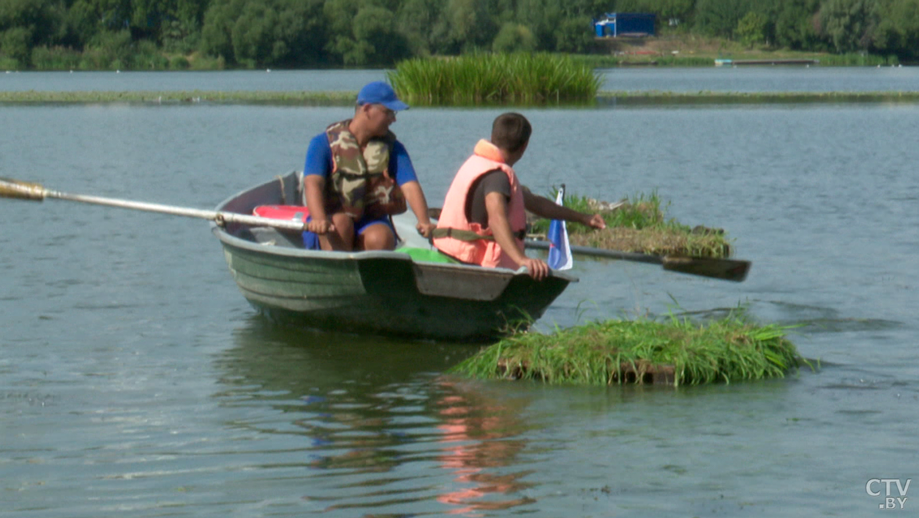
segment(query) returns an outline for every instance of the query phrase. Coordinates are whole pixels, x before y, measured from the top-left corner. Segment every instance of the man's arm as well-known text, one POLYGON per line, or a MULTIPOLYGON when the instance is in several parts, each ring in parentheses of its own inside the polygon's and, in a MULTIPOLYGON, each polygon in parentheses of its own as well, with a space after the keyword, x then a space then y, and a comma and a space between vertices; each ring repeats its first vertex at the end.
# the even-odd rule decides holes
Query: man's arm
POLYGON ((488 227, 492 232, 496 241, 506 255, 520 266, 526 266, 530 275, 537 280, 543 280, 549 273, 549 267, 544 261, 527 257, 522 249, 518 247, 508 217, 507 200, 501 192, 492 192, 487 194, 485 200, 486 210, 488 214, 488 227))
POLYGON ((405 183, 400 186, 410 207, 418 222, 416 226, 419 233, 426 238, 430 238, 435 225, 431 223, 428 213, 428 206, 422 189, 418 180, 414 180, 405 183))
POLYGON ((395 179, 402 190, 408 203, 416 217, 417 221, 416 227, 419 233, 426 238, 430 238, 433 229, 435 225, 430 222, 427 203, 412 162, 406 149, 401 142, 396 141, 393 145, 389 166, 394 173, 395 179))
POLYGON ((310 215, 310 221, 307 225, 307 230, 322 235, 335 230, 333 225, 327 214, 325 213, 324 192, 326 181, 324 177, 317 175, 306 175, 304 179, 305 196, 307 205, 310 215))
POLYGON ((599 214, 589 214, 581 213, 560 205, 545 197, 532 194, 528 188, 522 187, 523 191, 525 208, 529 211, 539 216, 550 219, 557 219, 576 222, 593 228, 600 229, 607 228, 603 219, 599 214))

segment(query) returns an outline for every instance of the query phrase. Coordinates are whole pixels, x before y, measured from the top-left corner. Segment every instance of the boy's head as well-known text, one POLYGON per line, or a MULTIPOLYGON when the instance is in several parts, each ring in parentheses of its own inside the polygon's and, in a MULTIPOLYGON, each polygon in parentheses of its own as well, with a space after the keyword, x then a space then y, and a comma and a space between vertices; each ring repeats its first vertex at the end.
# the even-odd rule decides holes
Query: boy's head
POLYGON ((532 132, 532 127, 528 120, 521 114, 512 112, 508 112, 500 115, 494 120, 491 137, 491 141, 494 145, 503 150, 512 154, 524 149, 528 142, 532 132))

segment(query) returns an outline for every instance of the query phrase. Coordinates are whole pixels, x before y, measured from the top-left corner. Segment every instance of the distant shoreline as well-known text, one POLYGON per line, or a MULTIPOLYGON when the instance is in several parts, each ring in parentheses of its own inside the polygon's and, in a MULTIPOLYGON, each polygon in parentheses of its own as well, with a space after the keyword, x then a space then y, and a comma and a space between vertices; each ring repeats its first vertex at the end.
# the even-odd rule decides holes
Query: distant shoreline
MULTIPOLYGON (((294 91, 207 91, 201 90, 177 91, 39 91, 0 91, 0 104, 93 104, 108 103, 153 104, 190 104, 201 103, 324 106, 351 106, 358 92, 336 91, 332 92, 294 91)), ((734 104, 815 103, 910 103, 919 102, 919 91, 864 92, 686 92, 652 91, 600 91, 594 103, 599 106, 611 105, 734 104)), ((582 106, 595 104, 588 102, 574 103, 545 103, 533 106, 582 106)))

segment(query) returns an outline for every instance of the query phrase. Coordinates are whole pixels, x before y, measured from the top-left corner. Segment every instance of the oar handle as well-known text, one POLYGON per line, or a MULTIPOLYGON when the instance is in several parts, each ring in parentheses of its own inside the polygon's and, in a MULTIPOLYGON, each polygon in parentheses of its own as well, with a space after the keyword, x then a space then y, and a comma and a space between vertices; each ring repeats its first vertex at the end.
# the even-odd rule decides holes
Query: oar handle
POLYGON ((32 183, 6 178, 0 178, 0 197, 19 199, 34 201, 43 201, 47 192, 42 185, 36 183, 32 183))

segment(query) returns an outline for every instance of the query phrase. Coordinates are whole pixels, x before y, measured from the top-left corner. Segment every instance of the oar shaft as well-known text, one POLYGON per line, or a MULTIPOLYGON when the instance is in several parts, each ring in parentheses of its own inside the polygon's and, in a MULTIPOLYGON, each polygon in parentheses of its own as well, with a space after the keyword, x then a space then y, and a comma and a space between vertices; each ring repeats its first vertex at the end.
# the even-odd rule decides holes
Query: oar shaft
POLYGON ((211 220, 215 220, 217 216, 217 211, 203 210, 165 205, 160 204, 102 197, 98 196, 85 195, 65 193, 56 191, 46 190, 45 197, 77 202, 94 204, 129 209, 198 218, 211 220))
MULTIPOLYGON (((664 257, 639 253, 594 248, 579 246, 570 246, 569 248, 572 254, 577 254, 605 258, 625 260, 660 265, 664 263, 664 257)), ((551 245, 548 241, 531 241, 525 241, 525 247, 534 249, 545 250, 550 249, 551 245)))
POLYGON ((39 201, 49 198, 121 208, 211 220, 219 224, 228 223, 235 223, 253 226, 267 226, 284 230, 297 231, 305 231, 305 226, 301 221, 266 218, 250 215, 228 212, 222 212, 119 199, 87 195, 73 194, 45 189, 39 184, 23 182, 16 180, 0 179, 0 197, 39 201))
POLYGON ((45 197, 129 209, 203 219, 220 223, 235 223, 253 226, 268 226, 284 230, 299 231, 305 230, 305 226, 301 221, 275 219, 229 212, 206 210, 127 200, 117 199, 95 196, 72 194, 46 190, 45 197))
MULTIPOLYGON (((663 256, 577 246, 570 246, 570 252, 574 254, 662 265, 665 270, 737 282, 742 282, 746 277, 751 265, 749 261, 703 257, 663 256)), ((525 241, 525 247, 535 249, 549 249, 551 245, 545 241, 525 241)))

